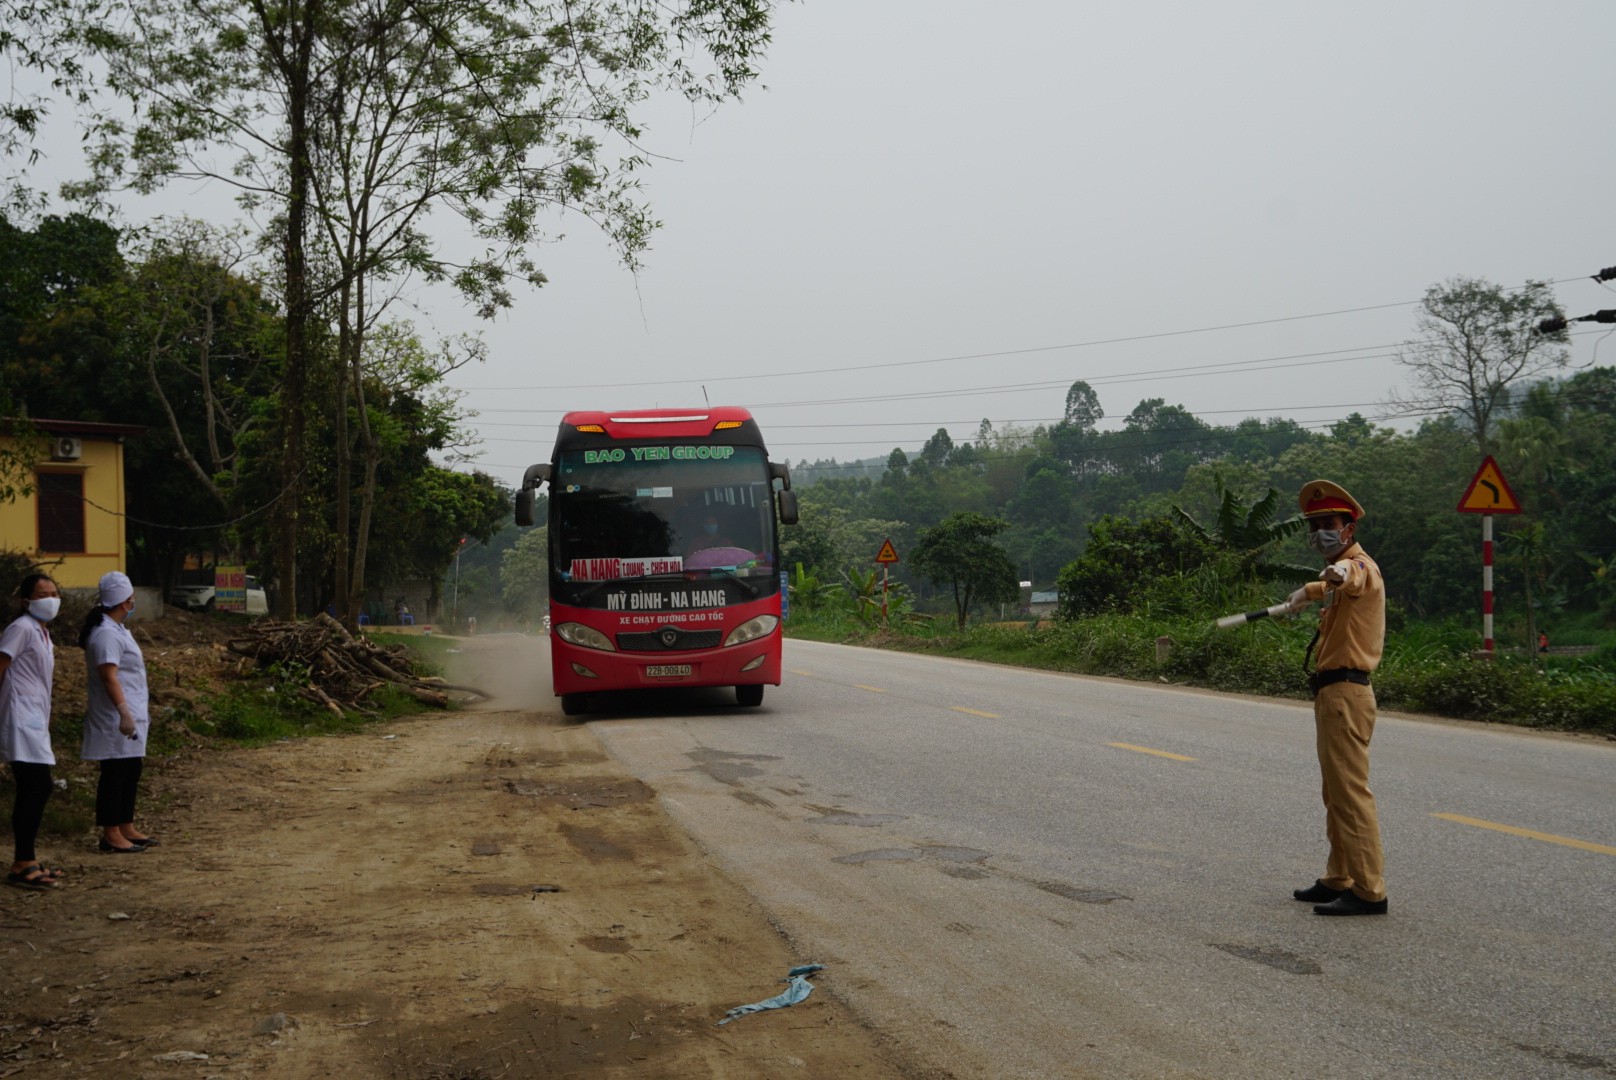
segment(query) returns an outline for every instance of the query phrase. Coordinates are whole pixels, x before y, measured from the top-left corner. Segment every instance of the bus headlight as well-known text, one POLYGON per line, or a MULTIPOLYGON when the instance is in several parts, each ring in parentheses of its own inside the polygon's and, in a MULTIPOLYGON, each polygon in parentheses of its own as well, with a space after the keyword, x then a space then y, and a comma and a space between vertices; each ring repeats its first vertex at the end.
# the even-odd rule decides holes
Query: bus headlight
POLYGON ((779 623, 779 617, 772 615, 760 615, 736 627, 727 637, 724 645, 729 646, 741 644, 763 637, 774 631, 779 623))
POLYGON ((554 633, 563 640, 576 646, 605 651, 616 651, 614 645, 608 637, 594 628, 579 623, 565 622, 554 626, 554 633))

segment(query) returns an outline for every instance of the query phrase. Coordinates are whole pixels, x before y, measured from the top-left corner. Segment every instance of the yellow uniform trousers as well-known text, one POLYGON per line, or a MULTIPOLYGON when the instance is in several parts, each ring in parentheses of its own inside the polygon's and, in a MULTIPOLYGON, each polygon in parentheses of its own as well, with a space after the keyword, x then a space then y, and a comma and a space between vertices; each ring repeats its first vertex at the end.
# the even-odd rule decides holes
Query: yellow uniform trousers
POLYGON ((1385 898, 1382 847, 1374 797, 1369 788, 1369 748, 1376 717, 1376 703, 1371 686, 1343 681, 1320 688, 1314 700, 1318 755, 1323 781, 1323 801, 1326 807, 1329 854, 1326 871, 1320 881, 1331 889, 1353 891, 1362 900, 1377 901, 1385 898))

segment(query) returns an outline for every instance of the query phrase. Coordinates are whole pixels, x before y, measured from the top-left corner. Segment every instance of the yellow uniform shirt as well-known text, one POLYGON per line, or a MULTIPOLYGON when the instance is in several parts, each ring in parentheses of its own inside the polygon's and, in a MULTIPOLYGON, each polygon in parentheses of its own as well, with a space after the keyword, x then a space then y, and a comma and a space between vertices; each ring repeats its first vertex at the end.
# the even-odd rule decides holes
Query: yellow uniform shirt
POLYGON ((1385 635, 1385 596, 1383 579, 1378 567, 1356 542, 1334 561, 1347 561, 1352 568, 1346 582, 1329 590, 1323 581, 1308 582, 1304 587, 1309 598, 1318 602, 1330 593, 1334 597, 1320 615, 1320 636, 1315 658, 1315 670, 1324 671, 1339 668, 1350 668, 1373 672, 1382 657, 1385 635))

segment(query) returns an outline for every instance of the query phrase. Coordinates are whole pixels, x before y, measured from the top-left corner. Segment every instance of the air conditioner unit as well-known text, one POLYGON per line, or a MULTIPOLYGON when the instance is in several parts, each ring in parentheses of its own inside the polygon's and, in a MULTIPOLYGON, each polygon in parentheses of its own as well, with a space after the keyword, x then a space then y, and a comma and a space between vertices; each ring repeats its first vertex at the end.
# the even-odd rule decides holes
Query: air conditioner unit
POLYGON ((53 460, 68 461, 78 460, 81 456, 82 450, 81 440, 77 437, 67 436, 60 436, 55 438, 53 442, 52 455, 53 460))

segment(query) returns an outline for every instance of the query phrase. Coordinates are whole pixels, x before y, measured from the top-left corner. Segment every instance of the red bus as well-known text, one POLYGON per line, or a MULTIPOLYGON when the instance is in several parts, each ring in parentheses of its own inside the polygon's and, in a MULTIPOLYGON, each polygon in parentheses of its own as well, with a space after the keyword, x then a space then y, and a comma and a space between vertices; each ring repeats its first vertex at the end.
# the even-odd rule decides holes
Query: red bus
POLYGON ((553 686, 566 716, 587 712, 593 694, 628 689, 733 686, 740 706, 760 705, 766 685, 780 684, 785 576, 780 565, 777 523, 795 524, 798 510, 786 465, 770 462, 758 426, 745 408, 719 408, 569 412, 562 420, 551 463, 529 466, 516 499, 516 524, 533 525, 534 492, 549 482, 548 561, 553 686))

